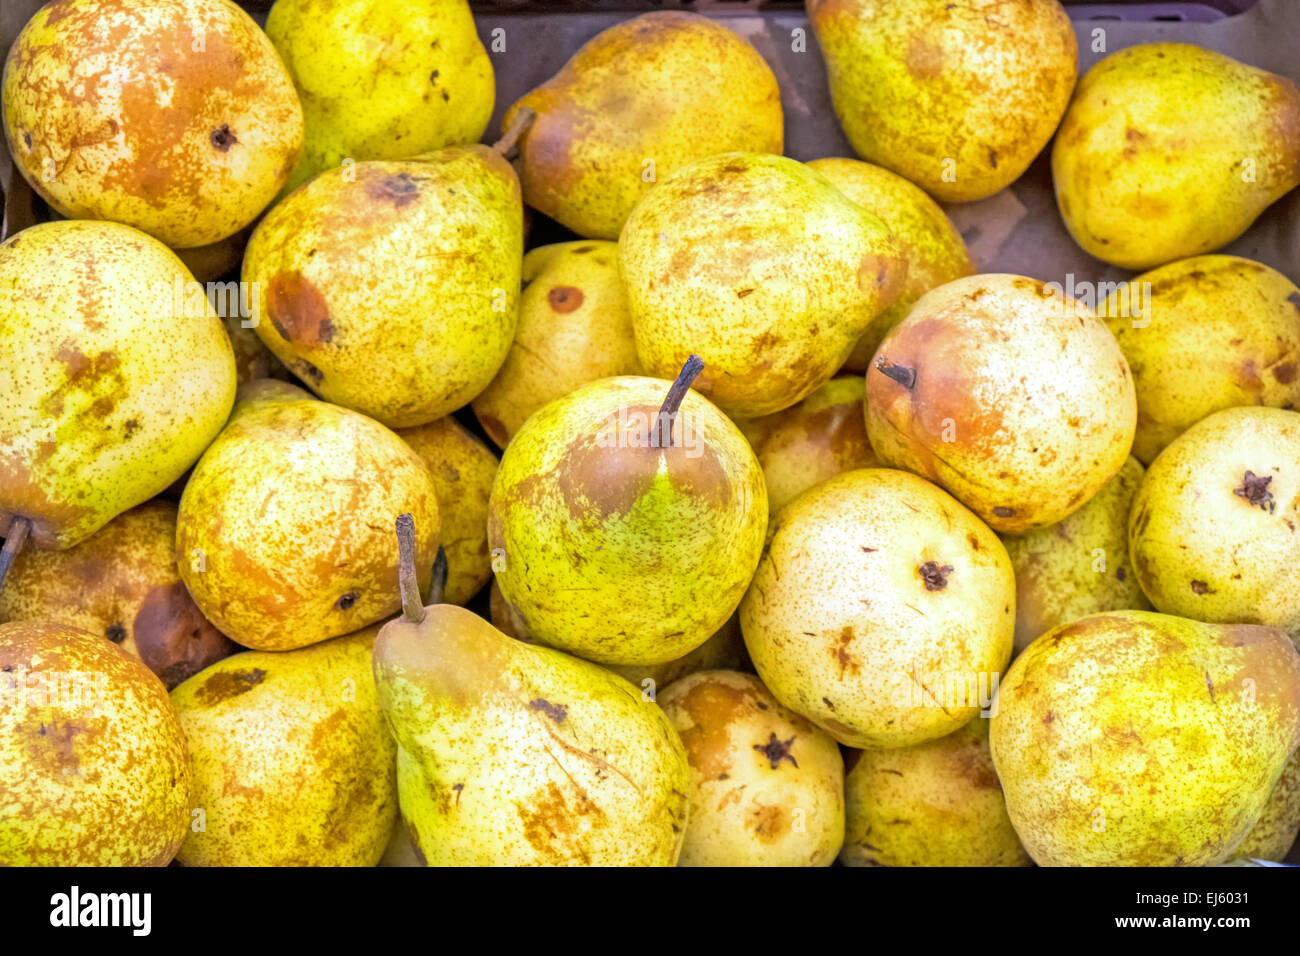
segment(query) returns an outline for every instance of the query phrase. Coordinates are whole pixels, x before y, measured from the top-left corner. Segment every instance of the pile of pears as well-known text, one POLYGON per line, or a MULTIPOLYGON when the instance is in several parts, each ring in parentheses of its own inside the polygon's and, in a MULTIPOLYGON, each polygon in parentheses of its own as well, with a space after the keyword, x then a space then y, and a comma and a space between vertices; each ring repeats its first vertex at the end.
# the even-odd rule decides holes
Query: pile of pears
POLYGON ((1192 45, 1150 42, 1110 54, 1080 78, 1075 33, 1058 0, 807 0, 836 115, 856 156, 787 158, 782 88, 763 54, 725 22, 678 10, 631 17, 592 37, 556 75, 506 107, 499 138, 481 143, 496 105, 494 66, 465 0, 277 0, 262 26, 230 0, 65 0, 38 11, 15 41, 3 75, 3 123, 9 152, 49 214, 0 246, 0 866, 831 866, 1175 866, 1286 859, 1300 826, 1300 275, 1220 251, 1300 181, 1300 91, 1291 80, 1192 45), (1007 188, 1047 153, 1062 221, 1084 251, 1132 275, 1100 301, 1069 297, 1056 276, 982 273, 942 204, 980 200, 1007 188))

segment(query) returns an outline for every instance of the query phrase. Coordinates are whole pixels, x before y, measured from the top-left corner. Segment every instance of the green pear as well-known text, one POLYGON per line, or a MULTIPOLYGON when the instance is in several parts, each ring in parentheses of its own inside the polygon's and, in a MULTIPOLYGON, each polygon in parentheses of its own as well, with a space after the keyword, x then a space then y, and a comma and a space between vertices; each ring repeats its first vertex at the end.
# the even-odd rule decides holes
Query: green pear
POLYGON ((1260 263, 1237 257, 1210 254, 1182 260, 1139 275, 1111 294, 1099 310, 1124 353, 1134 379, 1138 412, 1133 454, 1147 465, 1181 432, 1214 411, 1246 404, 1290 408, 1300 405, 1300 289, 1280 273, 1260 263))
POLYGON ((196 465, 180 501, 175 548, 181 577, 202 613, 236 642, 257 650, 289 650, 355 631, 396 612, 397 555, 388 529, 395 515, 409 510, 420 518, 419 565, 427 584, 438 545, 439 513, 433 479, 421 458, 395 434, 364 415, 322 401, 271 399, 253 402, 234 418, 196 465))
POLYGON ((829 866, 835 859, 844 836, 843 762, 836 742, 820 728, 782 706, 756 676, 732 671, 712 670, 694 673, 668 686, 659 697, 659 703, 682 738, 690 766, 690 811, 679 866, 829 866))
POLYGON ((509 164, 493 148, 474 146, 447 148, 412 161, 364 162, 326 171, 276 205, 258 225, 248 245, 242 273, 259 303, 256 332, 268 349, 322 398, 368 415, 395 429, 428 423, 464 405, 491 381, 509 350, 516 324, 522 249, 522 214, 518 182, 509 164))
POLYGON ((191 774, 183 732, 162 683, 141 661, 99 635, 62 623, 26 621, 0 624, 0 763, 5 769, 0 791, 0 866, 73 867, 165 866, 175 855, 190 822, 191 774))
POLYGON ((638 16, 613 25, 585 44, 555 76, 520 99, 506 114, 507 126, 524 107, 537 111, 537 121, 521 142, 523 192, 528 205, 586 237, 616 240, 633 207, 651 187, 687 163, 720 153, 739 151, 781 154, 783 150, 783 114, 777 81, 761 55, 741 36, 712 19, 686 11, 661 11, 638 16))
POLYGON ((513 344, 494 379, 473 401, 473 411, 491 439, 503 449, 533 411, 587 383, 601 378, 640 374, 630 314, 619 269, 617 244, 603 241, 580 241, 540 247, 524 255, 519 317, 513 344))
POLYGON ((298 158, 303 142, 303 113, 290 78, 273 45, 252 18, 232 0, 158 0, 104 3, 99 0, 62 0, 37 11, 13 44, 6 62, 3 85, 4 129, 17 168, 34 190, 62 215, 74 219, 110 220, 132 225, 178 249, 216 243, 249 225, 276 196, 298 158))
POLYGON ((481 138, 491 116, 494 100, 494 70, 477 34, 467 0, 276 0, 266 19, 266 32, 283 59, 301 100, 305 124, 304 151, 285 188, 291 190, 320 172, 350 160, 397 160, 442 147, 476 142, 481 138))
POLYGON ((374 673, 380 704, 398 746, 398 785, 401 813, 427 865, 674 865, 680 852, 687 820, 687 759, 680 739, 663 713, 630 684, 601 667, 551 649, 513 641, 477 615, 451 604, 422 605, 415 579, 411 517, 403 515, 398 524, 402 556, 403 615, 384 625, 374 646, 374 673))
POLYGON ((862 159, 890 168, 945 202, 986 198, 1014 182, 1048 143, 1071 97, 1077 70, 1077 41, 1064 7, 1053 0, 807 0, 807 14, 826 62, 833 107, 848 139, 862 159))
POLYGON ((1215 51, 1186 43, 1144 43, 1116 52, 1092 67, 1082 78, 1062 122, 1051 156, 1057 202, 1070 235, 1090 254, 1121 268, 1139 270, 1216 250, 1241 235, 1269 205, 1300 183, 1300 89, 1290 79, 1244 64, 1215 51))
POLYGON ((726 622, 738 605, 760 556, 767 507, 763 476, 749 444, 729 420, 688 386, 701 367, 693 355, 675 382, 635 377, 603 379, 585 386, 535 412, 505 450, 492 492, 487 530, 498 585, 531 636, 539 642, 600 663, 652 665, 677 659, 701 645, 726 622))
POLYGON ((373 626, 349 636, 281 653, 249 651, 230 657, 191 677, 171 694, 189 745, 194 778, 193 805, 203 811, 203 827, 191 827, 176 858, 186 866, 372 866, 380 860, 391 834, 396 813, 395 747, 380 712, 372 672, 371 648, 379 629, 373 626))
POLYGON ((862 469, 841 474, 804 493, 775 516, 759 567, 741 606, 740 618, 746 645, 760 678, 782 704, 816 723, 841 743, 854 747, 902 747, 949 734, 987 708, 1012 651, 1015 584, 1006 551, 991 530, 947 493, 911 473, 886 469, 862 469))
POLYGON ((1141 587, 1157 610, 1201 621, 1265 625, 1281 628, 1300 638, 1300 434, 1300 412, 1252 406, 1219 411, 1198 422, 1167 446, 1151 465, 1132 506, 1128 532, 1132 564, 1141 587))
POLYGON ((846 760, 848 771, 845 781, 846 833, 840 860, 846 866, 944 867, 973 866, 1024 866, 1032 863, 1012 826, 989 748, 989 720, 977 717, 945 737, 902 748, 853 751, 846 760))
POLYGON ((59 221, 29 227, 0 244, 0 439, 0 529, 7 529, 6 550, 18 548, 28 533, 38 549, 62 549, 83 541, 117 515, 161 493, 189 468, 224 425, 235 397, 236 373, 232 348, 217 314, 202 296, 193 315, 178 307, 173 292, 194 280, 175 255, 158 241, 130 227, 107 222, 59 221))
POLYGON ((667 177, 637 205, 620 236, 620 255, 639 357, 646 374, 671 378, 689 354, 698 353, 707 364, 696 388, 730 415, 751 418, 788 408, 815 390, 837 371, 876 317, 897 299, 906 269, 905 254, 880 218, 843 195, 827 178, 798 162, 777 155, 725 153, 689 164, 667 177))
POLYGON ((1033 859, 1041 866, 1199 866, 1224 861, 1256 825, 1293 749, 1300 741, 1300 653, 1279 629, 1246 625, 1210 625, 1152 612, 1119 611, 1091 616, 1045 633, 1015 660, 999 688, 990 736, 992 755, 1013 825, 1033 859))
POLYGON ((1271 792, 1260 818, 1242 842, 1238 844, 1232 854, 1235 859, 1247 858, 1281 862, 1288 855, 1300 832, 1300 747, 1289 759, 1281 776, 1271 792))
POLYGON ((1016 610, 1015 649, 1017 654, 1044 632, 1087 615, 1114 610, 1151 610, 1151 606, 1141 588, 1129 560, 1127 532, 1129 513, 1145 473, 1140 463, 1130 455, 1121 468, 1085 505, 1058 523, 1018 535, 1001 536, 1016 577, 1016 610))
POLYGON ((1131 448, 1136 422, 1135 388, 1125 360, 1111 333, 1086 305, 1063 294, 1059 285, 1005 273, 956 279, 925 294, 880 344, 866 378, 867 431, 872 448, 883 463, 919 473, 947 490, 997 532, 1021 532, 1059 522, 1087 502, 1122 466, 1131 448))

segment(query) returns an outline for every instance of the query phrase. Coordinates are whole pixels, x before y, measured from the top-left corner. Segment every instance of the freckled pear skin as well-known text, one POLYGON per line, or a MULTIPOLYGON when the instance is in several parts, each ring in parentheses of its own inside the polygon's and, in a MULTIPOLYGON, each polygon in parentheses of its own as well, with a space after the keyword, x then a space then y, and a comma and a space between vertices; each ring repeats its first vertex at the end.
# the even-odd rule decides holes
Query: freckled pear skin
POLYGON ((746 41, 720 23, 687 11, 663 11, 632 18, 606 29, 581 48, 555 76, 520 99, 505 116, 507 127, 521 107, 533 108, 539 116, 521 144, 523 190, 528 204, 585 237, 614 240, 641 196, 684 164, 716 154, 735 151, 783 153, 783 115, 777 81, 761 55, 746 41))
POLYGON ((997 0, 808 0, 808 16, 827 65, 832 103, 846 135, 861 158, 894 170, 942 201, 967 201, 987 197, 1016 181, 1049 141, 1069 101, 1077 71, 1077 44, 1068 16, 1058 0, 1022 0, 1010 4, 997 0))
POLYGON ((189 744, 195 779, 193 805, 204 810, 203 830, 189 829, 177 857, 186 866, 375 866, 388 843, 396 813, 395 747, 379 708, 372 673, 371 649, 379 628, 375 626, 318 645, 280 653, 250 651, 227 658, 187 680, 171 693, 189 744))
POLYGON ((1012 650, 1015 584, 1006 551, 991 530, 943 490, 910 473, 888 469, 862 469, 842 474, 802 494, 775 516, 767 546, 739 612, 745 642, 760 679, 784 705, 815 722, 841 743, 854 747, 900 747, 950 734, 987 708, 995 675, 1004 671, 1012 650))
POLYGON ((1278 272, 1262 264, 1240 257, 1212 255, 1185 259, 1134 277, 1128 284, 1131 294, 1117 289, 1098 310, 1117 339, 1133 375, 1139 412, 1132 454, 1148 465, 1164 447, 1194 423, 1223 408, 1250 405, 1300 407, 1300 289, 1278 272), (1135 294, 1143 295, 1141 315, 1132 303, 1135 294), (1149 302, 1141 290, 1149 286, 1149 302))
POLYGON ((796 404, 835 374, 876 317, 897 299, 907 267, 904 253, 883 220, 842 194, 826 177, 793 160, 772 154, 726 153, 692 163, 663 180, 633 211, 620 237, 620 255, 639 357, 646 374, 671 378, 693 352, 706 362, 696 388, 730 415, 746 419, 769 414, 796 404))
POLYGON ((1153 462, 1134 501, 1127 531, 1133 566, 1141 586, 1157 610, 1201 621, 1275 626, 1300 639, 1300 469, 1300 412, 1252 406, 1222 410, 1199 422, 1173 441, 1153 462))
POLYGON ((7 528, 15 515, 32 521, 31 541, 40 549, 65 548, 84 540, 118 514, 161 493, 189 468, 224 425, 235 396, 236 370, 230 342, 215 311, 204 300, 204 314, 178 315, 171 297, 174 284, 193 279, 173 253, 156 240, 126 225, 81 221, 62 221, 36 225, 15 234, 0 246, 0 430, 0 528, 7 528))
POLYGON ((1300 183, 1300 90, 1290 79, 1241 63, 1215 51, 1187 44, 1150 42, 1118 51, 1092 67, 1083 77, 1062 122, 1051 155, 1056 198, 1067 229, 1085 251, 1113 265, 1138 271, 1218 249, 1240 236, 1269 205, 1300 183))
POLYGON ((291 80, 272 44, 251 17, 230 0, 59 0, 38 10, 13 45, 5 66, 3 93, 6 138, 18 168, 35 191, 68 218, 112 220, 130 224, 179 249, 215 243, 247 226, 275 197, 297 160, 303 141, 303 113, 291 80))
POLYGON ((712 404, 691 390, 684 396, 671 447, 652 447, 651 430, 672 383, 658 379, 623 377, 596 381, 542 408, 531 417, 504 452, 492 494, 488 524, 489 548, 501 550, 495 580, 534 639, 590 660, 620 664, 655 664, 678 659, 702 644, 726 622, 739 603, 759 558, 767 513, 766 491, 760 467, 743 435, 712 404))
POLYGON ((681 850, 687 819, 687 760, 680 738, 658 706, 627 682, 600 667, 551 649, 524 644, 506 637, 479 616, 453 605, 427 606, 423 622, 413 623, 402 616, 384 626, 375 644, 374 671, 381 706, 400 749, 398 767, 401 812, 419 850, 430 866, 467 865, 674 865, 681 850))
POLYGON ((248 245, 243 268, 244 282, 255 283, 261 308, 256 332, 268 349, 322 398, 362 412, 395 429, 426 424, 468 403, 491 381, 509 350, 516 327, 522 251, 522 209, 518 182, 510 165, 488 146, 450 147, 406 162, 365 162, 324 172, 275 206, 259 224, 248 245))
POLYGON ((382 425, 355 412, 317 400, 252 402, 222 433, 195 467, 180 502, 176 540, 178 567, 188 590, 207 618, 238 643, 257 650, 290 650, 360 629, 393 613, 397 608, 398 557, 390 528, 397 514, 411 511, 420 523, 416 562, 422 586, 427 586, 438 546, 439 516, 434 483, 425 464, 412 449, 382 425))
POLYGON ((164 686, 140 661, 98 635, 65 625, 41 621, 0 624, 0 764, 6 769, 0 780, 0 866, 164 866, 174 857, 189 825, 191 774, 184 735, 164 686), (69 694, 52 707, 39 690, 57 675, 60 689, 73 687, 77 674, 84 675, 83 691, 69 694))
POLYGON ((1288 854, 1300 833, 1300 747, 1288 761, 1282 775, 1273 789, 1257 823, 1247 836, 1230 855, 1235 859, 1250 858, 1281 862, 1288 854))
POLYGON ((1001 684, 990 734, 991 749, 1012 822, 1030 855, 1041 866, 1198 866, 1224 861, 1256 824, 1292 750, 1300 740, 1300 656, 1284 631, 1248 625, 1209 625, 1151 612, 1124 611, 1090 616, 1042 635, 1014 662, 1001 684))
POLYGON ((1085 305, 1032 278, 988 273, 955 280, 924 295, 881 344, 866 375, 867 430, 872 447, 884 463, 919 473, 947 490, 997 532, 1021 532, 1060 521, 1088 501, 1122 466, 1132 445, 1137 415, 1133 383, 1122 352, 1107 328, 1085 305))

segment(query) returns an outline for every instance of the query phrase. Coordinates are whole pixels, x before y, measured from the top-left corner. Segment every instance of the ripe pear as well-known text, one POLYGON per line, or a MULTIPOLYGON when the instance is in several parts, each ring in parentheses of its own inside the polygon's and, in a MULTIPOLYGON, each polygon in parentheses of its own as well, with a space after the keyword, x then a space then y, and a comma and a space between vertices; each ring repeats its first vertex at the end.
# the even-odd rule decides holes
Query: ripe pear
POLYGON ((1252 406, 1228 409, 1210 415, 1175 439, 1153 462, 1133 503, 1128 532, 1132 563, 1141 587, 1157 610, 1201 621, 1269 625, 1300 637, 1300 453, 1300 412, 1252 406))
POLYGON ((690 764, 690 809, 680 866, 828 866, 833 862, 844 837, 843 761, 835 740, 807 720, 783 707, 755 675, 712 669, 692 674, 670 685, 659 697, 659 703, 680 735, 690 764))
POLYGON ((177 570, 174 546, 177 508, 172 502, 156 499, 121 514, 80 544, 62 551, 32 551, 19 555, 0 595, 0 621, 56 621, 97 634, 144 662, 168 688, 240 649, 203 617, 187 592, 177 570))
POLYGON ((1133 374, 1139 415, 1132 453, 1148 465, 1164 447, 1194 423, 1220 409, 1244 405, 1293 408, 1300 402, 1300 290, 1280 273, 1260 263, 1238 257, 1211 255, 1181 260, 1138 276, 1111 294, 1099 311, 1115 336, 1133 374), (1134 305, 1137 296, 1143 298, 1140 308, 1134 305))
POLYGON ((1288 78, 1247 65, 1215 51, 1186 43, 1144 43, 1116 52, 1092 67, 1082 78, 1062 122, 1051 156, 1054 184, 1061 215, 1072 236, 1089 254, 1121 268, 1139 270, 1216 250, 1241 235, 1266 207, 1300 183, 1300 89, 1288 78))
POLYGON ((176 248, 203 246, 222 240, 249 225, 280 191, 299 156, 303 139, 303 114, 291 80, 270 41, 249 15, 229 0, 64 0, 41 8, 18 35, 6 63, 3 85, 5 133, 17 167, 34 190, 66 218, 120 221, 132 225, 176 248))
POLYGON ((989 748, 989 720, 977 717, 949 735, 904 748, 853 751, 846 760, 848 771, 845 781, 846 831, 840 861, 847 866, 946 867, 1026 866, 1032 863, 1013 829, 989 748))
POLYGON ((846 363, 847 370, 864 372, 884 335, 897 324, 924 293, 951 280, 974 274, 977 270, 970 258, 961 235, 937 203, 913 183, 881 166, 844 158, 827 158, 808 162, 808 166, 823 175, 852 200, 878 215, 893 233, 906 259, 907 267, 902 289, 894 304, 880 313, 857 344, 846 363))
POLYGON ((489 499, 498 463, 497 456, 480 440, 449 416, 423 426, 402 430, 397 433, 416 453, 428 468, 434 484, 440 519, 440 540, 446 554, 450 572, 443 599, 446 603, 464 605, 492 578, 491 563, 486 532, 489 499))
POLYGON ((289 650, 351 632, 389 616, 396 610, 397 557, 389 528, 396 514, 408 511, 420 516, 419 565, 426 585, 438 545, 439 513, 433 479, 418 455, 390 430, 362 415, 319 400, 253 402, 230 423, 197 464, 180 501, 176 539, 180 574, 199 608, 222 631, 242 645, 259 650, 289 650))
POLYGON ((285 188, 289 191, 325 169, 341 165, 346 160, 397 160, 446 146, 477 142, 483 135, 494 105, 494 70, 478 37, 468 2, 456 0, 277 0, 266 19, 266 32, 283 59, 301 100, 305 123, 304 151, 285 188))
POLYGON ((754 447, 766 481, 770 517, 807 489, 845 471, 878 466, 878 461, 867 439, 864 417, 865 384, 861 376, 831 379, 795 406, 775 414, 774 420, 754 447))
POLYGON ((161 681, 139 660, 98 635, 61 623, 27 621, 0 624, 0 764, 5 768, 0 790, 0 866, 166 866, 185 837, 191 805, 191 776, 184 735, 161 681))
POLYGON ((554 650, 513 641, 474 613, 446 603, 422 607, 415 579, 410 517, 403 515, 398 524, 402 555, 402 615, 384 625, 374 646, 374 672, 380 704, 399 747, 398 784, 402 816, 428 865, 674 865, 681 849, 687 817, 687 760, 680 738, 662 712, 627 682, 600 667, 554 650))
POLYGON ((1112 335, 1087 306, 1063 294, 1059 286, 1017 275, 976 275, 948 283, 924 295, 881 344, 866 375, 867 430, 872 447, 885 464, 914 471, 941 485, 998 532, 1020 532, 1059 522, 1089 500, 1119 470, 1130 452, 1136 423, 1135 389, 1125 360, 1112 335))
POLYGON ((1281 776, 1271 792, 1260 818, 1245 838, 1231 854, 1234 859, 1246 858, 1280 862, 1287 857, 1300 832, 1300 749, 1296 749, 1288 761, 1281 776))
POLYGON ((1023 0, 1010 4, 997 0, 808 0, 807 13, 826 62, 833 107, 846 135, 861 158, 888 167, 943 201, 969 201, 990 196, 1018 179, 1049 141, 1069 101, 1077 71, 1077 42, 1064 7, 1056 0, 1023 0))
POLYGON ((174 254, 158 241, 126 225, 62 220, 24 229, 0 245, 0 437, 0 527, 19 544, 27 531, 39 549, 68 548, 86 539, 116 515, 161 493, 187 470, 222 428, 235 398, 236 374, 233 353, 221 321, 204 299, 196 316, 176 312, 172 289, 193 279, 174 254))
POLYGON ((378 863, 389 840, 397 810, 395 748, 380 711, 373 679, 371 650, 379 628, 375 626, 313 646, 280 653, 248 651, 226 659, 191 677, 171 693, 190 749, 194 775, 194 806, 203 809, 204 828, 191 827, 176 858, 185 866, 372 866, 378 863))
POLYGON ((665 179, 633 211, 620 238, 620 255, 639 357, 647 374, 669 378, 693 352, 707 364, 696 388, 730 415, 751 418, 788 408, 822 385, 842 366, 859 338, 900 293, 906 268, 905 254, 880 218, 847 198, 826 177, 791 159, 773 155, 725 153, 683 167, 665 179))
POLYGON ((913 474, 887 469, 862 469, 840 474, 803 494, 776 515, 761 562, 741 606, 740 619, 748 652, 762 681, 782 703, 828 731, 838 742, 854 747, 901 747, 950 734, 988 707, 998 678, 1011 656, 1014 622, 1015 582, 1007 553, 992 531, 947 493, 913 474))
POLYGON ((517 101, 505 115, 508 125, 523 107, 535 110, 538 118, 521 143, 523 192, 527 204, 585 237, 616 240, 633 207, 652 186, 688 163, 716 154, 736 151, 780 154, 783 150, 783 115, 777 81, 761 55, 744 39, 720 23, 689 11, 667 11, 645 14, 613 25, 585 44, 555 76, 517 101))
POLYGON ((1006 797, 1010 818, 1027 850, 1039 865, 1128 866, 1207 865, 1225 860, 1257 822, 1291 752, 1300 740, 1300 656, 1285 633, 1269 627, 1209 625, 1152 612, 1119 611, 1087 617, 1041 635, 1012 665, 1000 687, 990 737, 993 760, 1006 797))
POLYGON ((1129 561, 1127 530, 1131 507, 1146 472, 1131 455, 1116 474, 1082 507, 1058 523, 1018 535, 1002 535, 1016 578, 1015 651, 1020 652, 1045 631, 1091 614, 1115 610, 1152 610, 1129 561))
POLYGON ((505 450, 492 493, 487 531, 498 585, 535 640, 599 663, 646 665, 673 661, 700 646, 727 621, 738 605, 760 556, 767 507, 763 476, 749 444, 729 420, 688 386, 700 367, 694 355, 675 382, 636 377, 610 378, 591 383, 535 412, 505 450))
POLYGON ((510 347, 516 324, 522 245, 520 190, 513 171, 499 153, 485 146, 450 147, 415 161, 365 162, 326 171, 279 203, 259 224, 249 243, 243 267, 243 281, 254 284, 259 304, 257 334, 272 353, 321 397, 364 413, 395 429, 428 423, 464 405, 491 381, 510 347))
POLYGON ((526 254, 523 261, 519 317, 513 344, 493 381, 472 401, 475 415, 493 441, 503 449, 533 411, 591 381, 608 377, 640 374, 630 314, 619 268, 617 244, 603 241, 580 241, 540 247, 526 254))

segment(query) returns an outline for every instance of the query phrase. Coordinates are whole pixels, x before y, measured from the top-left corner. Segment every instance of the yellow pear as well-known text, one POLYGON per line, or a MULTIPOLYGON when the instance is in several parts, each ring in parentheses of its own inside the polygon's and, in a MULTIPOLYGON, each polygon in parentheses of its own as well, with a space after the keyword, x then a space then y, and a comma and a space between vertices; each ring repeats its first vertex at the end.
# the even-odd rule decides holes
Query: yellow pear
POLYGON ((1300 832, 1300 747, 1289 759, 1281 776, 1271 792, 1259 820, 1232 854, 1233 859, 1250 858, 1271 861, 1282 861, 1293 847, 1300 832))

